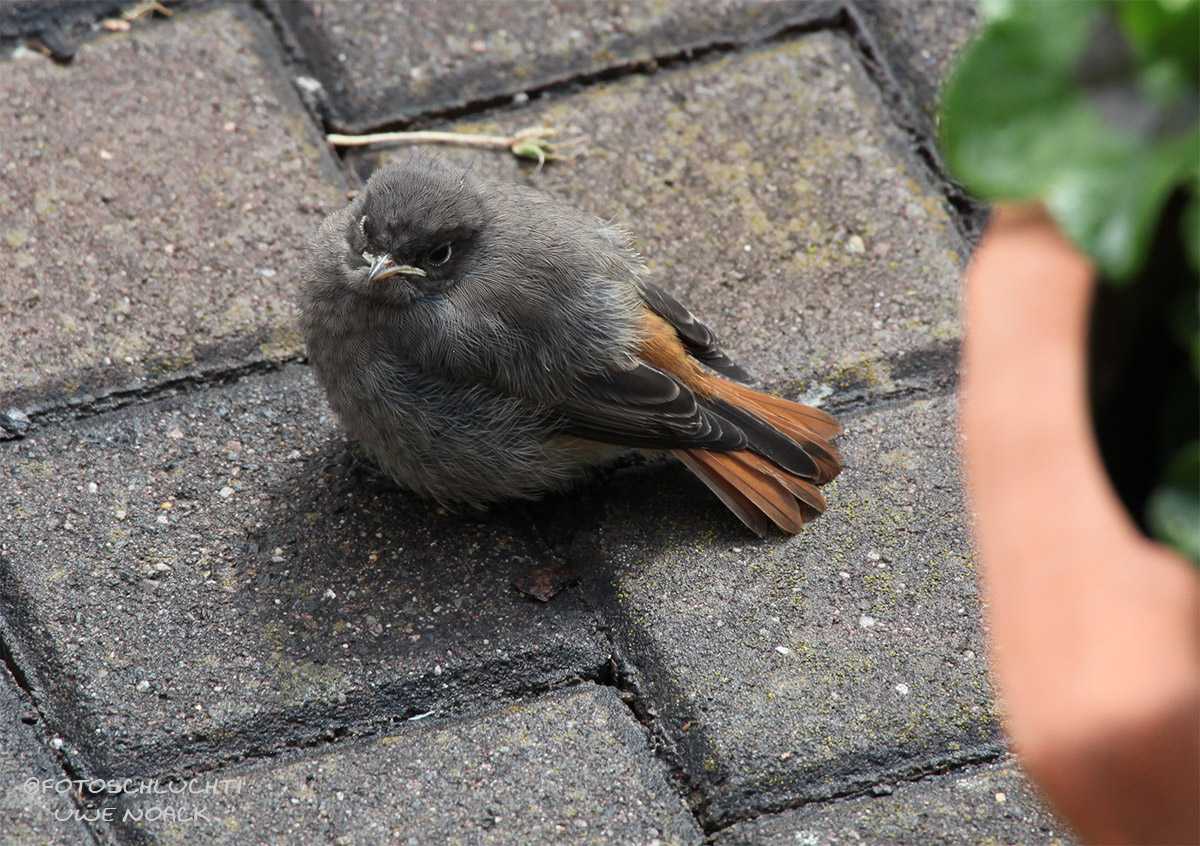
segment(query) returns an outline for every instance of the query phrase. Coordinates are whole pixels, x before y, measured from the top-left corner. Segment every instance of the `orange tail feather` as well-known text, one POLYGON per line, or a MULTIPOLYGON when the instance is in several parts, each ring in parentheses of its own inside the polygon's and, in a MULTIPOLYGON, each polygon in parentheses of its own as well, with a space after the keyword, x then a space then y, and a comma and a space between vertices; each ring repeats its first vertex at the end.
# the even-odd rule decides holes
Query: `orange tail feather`
POLYGON ((818 475, 813 481, 818 485, 827 483, 836 477, 842 468, 843 460, 841 454, 829 441, 843 430, 838 421, 826 412, 798 403, 766 394, 724 379, 710 376, 705 385, 715 395, 756 415, 799 444, 818 466, 818 475))
POLYGON ((673 450, 673 454, 707 486, 743 523, 760 537, 768 533, 771 523, 766 514, 749 499, 739 488, 736 482, 729 479, 717 468, 710 469, 712 463, 710 457, 718 454, 695 450, 673 450))
POLYGON ((756 534, 764 535, 772 522, 786 533, 795 534, 825 510, 825 500, 811 483, 788 474, 761 457, 749 452, 715 452, 703 450, 673 450, 674 454, 687 466, 756 534))
POLYGON ((842 467, 842 456, 829 440, 842 431, 841 425, 827 413, 801 404, 768 395, 718 377, 705 377, 703 387, 708 396, 716 397, 750 412, 800 446, 816 465, 816 476, 803 478, 785 470, 763 455, 747 450, 722 452, 693 449, 672 452, 716 494, 744 524, 761 537, 772 524, 792 535, 825 511, 826 501, 816 486, 835 479, 842 467))

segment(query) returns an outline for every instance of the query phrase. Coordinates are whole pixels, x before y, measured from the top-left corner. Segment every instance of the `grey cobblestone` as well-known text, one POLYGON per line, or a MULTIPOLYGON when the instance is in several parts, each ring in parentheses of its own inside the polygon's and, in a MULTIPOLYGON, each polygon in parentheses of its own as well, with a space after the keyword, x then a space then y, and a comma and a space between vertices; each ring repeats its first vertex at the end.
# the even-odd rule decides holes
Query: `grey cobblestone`
POLYGON ((865 843, 884 843, 900 846, 956 846, 966 843, 1016 843, 1043 846, 1065 846, 1075 842, 1074 836, 1041 808, 1036 796, 1013 760, 1008 760, 924 777, 918 781, 885 785, 871 794, 835 802, 812 804, 798 810, 739 823, 725 830, 713 841, 714 846, 840 846, 865 843))
POLYGON ((36 57, 6 62, 0 82, 0 262, 0 406, 30 410, 85 402, 115 390, 134 390, 239 364, 295 358, 303 347, 292 319, 294 269, 307 231, 345 196, 339 171, 304 114, 262 24, 233 7, 107 35, 83 45, 70 67, 36 57))
POLYGON ((190 818, 181 823, 151 809, 172 807, 171 803, 148 797, 118 807, 126 827, 151 835, 156 843, 243 843, 249 831, 258 842, 366 844, 635 844, 673 846, 703 843, 703 836, 649 748, 647 736, 611 688, 586 687, 485 712, 467 721, 413 724, 401 732, 253 767, 226 771, 210 778, 228 779, 233 786, 192 800, 190 818))
POLYGON ((597 675, 608 661, 607 647, 593 632, 593 619, 572 592, 545 606, 524 598, 511 586, 524 572, 549 563, 549 554, 515 512, 492 515, 453 513, 407 495, 356 468, 308 371, 298 366, 279 374, 52 428, 13 447, 0 472, 8 521, 0 548, 0 575, 18 645, 37 661, 29 675, 52 723, 84 777, 159 775, 391 722, 428 712, 439 713, 597 675))

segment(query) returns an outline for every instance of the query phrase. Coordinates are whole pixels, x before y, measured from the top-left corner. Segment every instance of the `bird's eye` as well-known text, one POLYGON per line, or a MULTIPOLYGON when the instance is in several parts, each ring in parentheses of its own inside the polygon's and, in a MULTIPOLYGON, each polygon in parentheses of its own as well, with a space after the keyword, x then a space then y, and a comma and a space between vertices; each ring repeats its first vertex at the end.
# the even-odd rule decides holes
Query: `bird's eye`
POLYGON ((426 261, 429 265, 438 266, 445 264, 450 259, 452 250, 451 245, 448 243, 440 246, 431 251, 426 257, 426 261))

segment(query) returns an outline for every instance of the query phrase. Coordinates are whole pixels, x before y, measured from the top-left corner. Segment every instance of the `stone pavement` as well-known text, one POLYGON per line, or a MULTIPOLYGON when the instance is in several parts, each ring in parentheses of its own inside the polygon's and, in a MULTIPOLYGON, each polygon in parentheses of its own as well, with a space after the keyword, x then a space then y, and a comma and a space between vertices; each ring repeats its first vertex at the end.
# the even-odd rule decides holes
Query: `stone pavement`
POLYGON ((1043 809, 1006 751, 988 681, 972 550, 954 451, 958 291, 976 217, 941 174, 931 138, 938 80, 974 21, 969 3, 772 2, 320 3, 310 0, 169 3, 174 12, 109 33, 95 24, 129 6, 114 0, 56 8, 6 4, 0 24, 0 411, 7 440, 0 442, 0 843, 585 843, 608 844, 1073 843, 1071 835, 1043 809), (445 156, 557 194, 629 227, 657 278, 713 325, 769 390, 823 404, 843 419, 846 471, 827 489, 830 511, 798 537, 754 538, 677 464, 633 461, 568 495, 480 512, 446 510, 402 492, 367 467, 340 431, 305 365, 294 321, 295 273, 305 234, 398 147, 332 152, 322 132, 414 127, 508 132, 546 120, 587 138, 587 157, 538 169, 500 153, 442 149, 445 156), (546 603, 516 588, 549 571, 568 583, 546 603))

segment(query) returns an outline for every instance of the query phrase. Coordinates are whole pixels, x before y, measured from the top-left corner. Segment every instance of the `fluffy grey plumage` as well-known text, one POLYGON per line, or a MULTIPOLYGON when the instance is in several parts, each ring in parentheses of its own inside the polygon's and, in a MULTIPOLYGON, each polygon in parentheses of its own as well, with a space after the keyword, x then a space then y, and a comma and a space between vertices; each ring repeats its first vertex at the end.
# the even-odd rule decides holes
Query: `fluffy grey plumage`
MULTIPOLYGON (((646 269, 622 232, 563 202, 522 186, 499 184, 437 159, 415 157, 377 171, 354 202, 327 217, 311 237, 302 274, 300 321, 314 369, 341 421, 388 473, 409 488, 442 501, 482 502, 529 497, 566 485, 586 470, 632 446, 658 449, 751 450, 787 467, 788 474, 813 468, 812 448, 833 464, 837 453, 827 444, 799 443, 753 412, 733 406, 720 385, 736 385, 703 373, 696 360, 734 379, 746 375, 720 351, 710 330, 647 278, 646 269)), ((826 481, 830 473, 814 471, 805 477, 826 481)))
POLYGON ((638 339, 638 287, 645 270, 621 233, 541 193, 515 185, 497 185, 435 159, 415 158, 377 171, 357 199, 325 220, 312 239, 303 273, 301 324, 313 366, 343 424, 399 483, 439 500, 478 502, 527 497, 568 483, 589 465, 621 451, 619 447, 602 449, 547 432, 547 411, 580 378, 628 362, 638 339), (426 277, 407 274, 371 282, 366 254, 425 269, 426 277), (452 253, 441 266, 428 261, 429 254, 449 244, 452 253))

